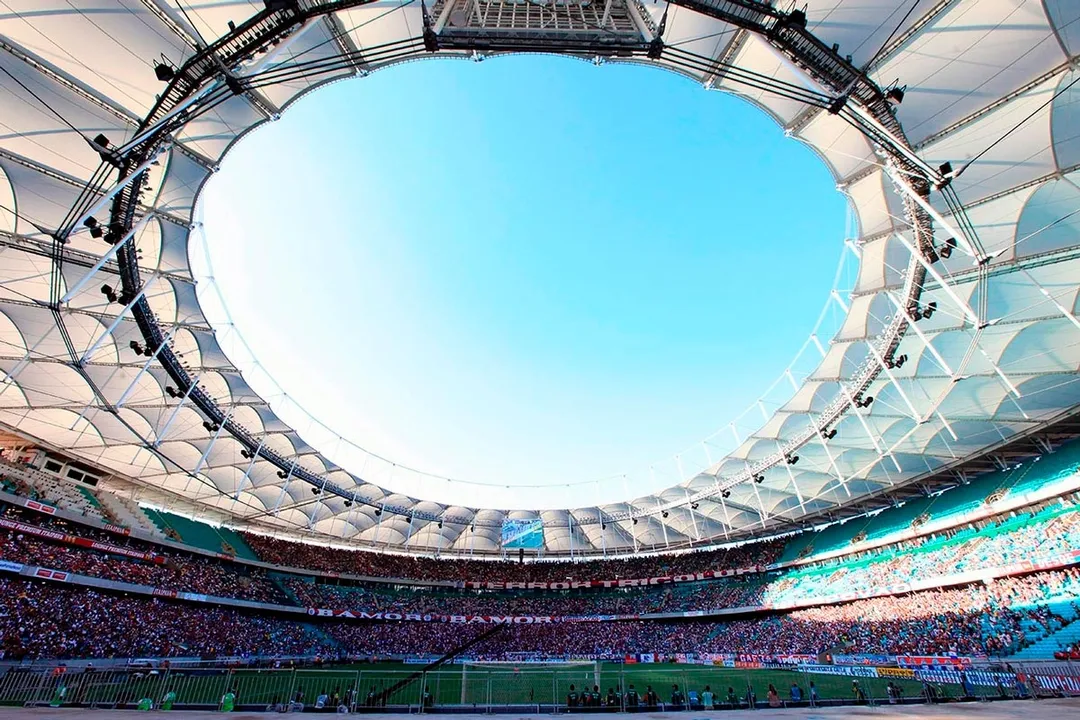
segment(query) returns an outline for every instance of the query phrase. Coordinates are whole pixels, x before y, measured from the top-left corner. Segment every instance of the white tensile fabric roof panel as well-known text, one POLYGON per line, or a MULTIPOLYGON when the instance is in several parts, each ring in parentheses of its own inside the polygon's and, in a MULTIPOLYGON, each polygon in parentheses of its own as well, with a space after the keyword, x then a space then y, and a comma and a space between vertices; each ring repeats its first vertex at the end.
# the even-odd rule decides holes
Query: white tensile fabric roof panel
MULTIPOLYGON (((952 229, 970 221, 988 269, 984 278, 964 247, 932 265, 920 302, 934 311, 898 341, 907 362, 867 384, 868 408, 847 409, 849 387, 875 361, 871 345, 895 317, 912 266, 905 206, 873 145, 840 116, 742 84, 718 61, 816 93, 824 90, 765 38, 673 4, 664 40, 674 47, 653 64, 748 99, 821 156, 848 197, 857 220, 850 241, 859 254, 858 275, 840 300, 847 311, 833 338, 820 338, 822 359, 756 429, 742 428, 739 447, 681 483, 620 504, 547 511, 451 507, 394 492, 392 475, 331 463, 252 389, 218 342, 199 305, 187 253, 195 203, 207 178, 237 140, 318 85, 377 68, 366 59, 388 43, 418 39, 424 25, 420 5, 381 1, 312 19, 237 67, 240 75, 274 72, 283 81, 222 99, 214 111, 180 128, 153 170, 138 216, 151 214, 136 239, 146 290, 146 301, 171 335, 171 347, 208 395, 267 452, 355 494, 355 503, 312 488, 263 457, 245 458, 242 444, 225 432, 214 442, 202 410, 180 398, 166 369, 140 353, 143 333, 128 314, 109 330, 125 303, 109 300, 101 286, 123 287, 112 262, 87 279, 60 312, 67 339, 47 306, 54 289, 72 290, 108 247, 81 228, 69 239, 70 260, 57 269, 48 250, 101 159, 86 140, 103 133, 114 146, 127 140, 167 86, 154 76, 156 62, 179 67, 197 51, 264 9, 256 0, 81 0, 74 2, 7 0, 0 25, 0 261, 0 423, 142 482, 147 498, 281 532, 305 531, 341 541, 422 552, 498 553, 503 518, 542 520, 547 552, 589 554, 721 541, 732 533, 765 533, 915 479, 1015 435, 1034 430, 1080 403, 1080 259, 1074 257, 1080 245, 1080 94, 1069 66, 1080 46, 1080 5, 1064 0, 916 0, 823 0, 808 8, 808 27, 827 47, 835 43, 884 88, 896 82, 906 90, 896 115, 919 156, 933 168, 948 161, 959 172, 950 185, 966 212, 959 214, 934 192, 936 245, 943 248, 952 229), (741 482, 724 498, 716 488, 783 451, 798 442, 798 465, 774 464, 761 471, 763 483, 741 482), (815 433, 822 414, 843 405, 827 443, 815 433), (675 59, 674 48, 700 55, 707 62, 692 69, 675 59), (85 368, 73 370, 72 349, 85 368), (686 499, 703 492, 694 509, 686 499)), ((643 5, 655 25, 667 6, 643 5)))

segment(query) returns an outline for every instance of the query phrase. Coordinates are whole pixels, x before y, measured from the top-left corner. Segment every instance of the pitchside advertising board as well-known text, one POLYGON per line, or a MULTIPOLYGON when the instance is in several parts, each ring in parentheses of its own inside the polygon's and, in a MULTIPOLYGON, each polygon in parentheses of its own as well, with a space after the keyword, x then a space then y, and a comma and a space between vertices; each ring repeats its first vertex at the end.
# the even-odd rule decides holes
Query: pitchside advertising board
POLYGON ((502 548, 510 550, 525 549, 538 549, 544 546, 543 522, 539 517, 531 519, 505 519, 502 526, 501 539, 502 548))

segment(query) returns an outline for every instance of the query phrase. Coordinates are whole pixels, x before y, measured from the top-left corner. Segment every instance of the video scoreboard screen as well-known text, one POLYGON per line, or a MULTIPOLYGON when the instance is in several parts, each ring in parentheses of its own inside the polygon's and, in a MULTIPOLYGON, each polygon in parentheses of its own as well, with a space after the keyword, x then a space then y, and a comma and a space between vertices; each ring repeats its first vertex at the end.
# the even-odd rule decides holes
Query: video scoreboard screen
POLYGON ((541 518, 522 520, 505 520, 502 526, 502 548, 507 549, 538 549, 544 546, 543 524, 541 518))

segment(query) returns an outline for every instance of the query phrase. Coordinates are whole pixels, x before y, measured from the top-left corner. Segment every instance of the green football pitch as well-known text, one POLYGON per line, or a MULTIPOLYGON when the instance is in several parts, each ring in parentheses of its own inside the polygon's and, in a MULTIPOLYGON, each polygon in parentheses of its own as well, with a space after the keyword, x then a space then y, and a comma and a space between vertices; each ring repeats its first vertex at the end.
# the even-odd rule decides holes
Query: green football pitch
MULTIPOLYGON (((386 705, 419 705, 425 688, 431 695, 434 706, 468 706, 563 705, 573 684, 576 691, 597 686, 603 698, 612 690, 624 693, 632 684, 640 696, 651 686, 663 702, 668 702, 674 684, 684 693, 712 688, 717 704, 727 707, 729 691, 737 698, 737 704, 744 707, 748 689, 764 704, 770 684, 775 687, 782 701, 790 700, 792 683, 798 685, 805 701, 812 682, 822 703, 855 701, 852 677, 775 669, 741 669, 712 666, 661 664, 588 664, 565 666, 544 665, 452 666, 421 674, 422 666, 388 662, 335 666, 322 669, 208 670, 177 669, 148 675, 109 671, 71 674, 62 680, 36 674, 0 680, 0 703, 13 704, 49 702, 61 682, 65 687, 64 704, 134 705, 145 696, 157 703, 169 692, 175 693, 177 705, 216 705, 227 691, 235 690, 240 704, 251 708, 286 701, 301 693, 305 704, 311 705, 320 694, 355 692, 356 704, 363 706, 369 695, 384 696, 386 705)), ((868 702, 886 702, 886 678, 858 678, 859 685, 868 702)), ((921 684, 913 680, 891 679, 907 698, 919 697, 921 684)), ((946 685, 938 687, 942 697, 959 696, 959 687, 946 685)))

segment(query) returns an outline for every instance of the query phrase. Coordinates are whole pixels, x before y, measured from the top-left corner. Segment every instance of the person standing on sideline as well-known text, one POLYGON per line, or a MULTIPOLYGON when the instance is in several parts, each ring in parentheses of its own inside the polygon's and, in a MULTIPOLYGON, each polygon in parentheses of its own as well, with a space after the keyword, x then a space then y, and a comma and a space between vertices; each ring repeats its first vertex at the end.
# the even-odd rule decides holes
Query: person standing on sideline
POLYGON ((714 710, 714 696, 709 685, 706 685, 701 696, 704 710, 714 710))

